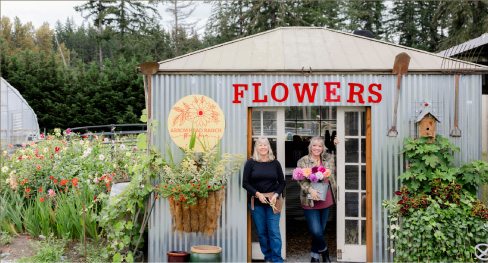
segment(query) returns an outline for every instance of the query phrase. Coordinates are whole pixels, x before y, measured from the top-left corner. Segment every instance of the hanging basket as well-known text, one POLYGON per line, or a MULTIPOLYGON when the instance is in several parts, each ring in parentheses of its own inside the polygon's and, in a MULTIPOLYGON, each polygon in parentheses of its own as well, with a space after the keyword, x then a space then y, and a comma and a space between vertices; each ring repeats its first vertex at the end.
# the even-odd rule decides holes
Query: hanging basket
POLYGON ((220 189, 220 190, 208 193, 208 198, 198 198, 195 205, 194 205, 189 208, 185 208, 185 204, 170 199, 170 207, 173 223, 173 231, 177 230, 181 233, 186 232, 186 233, 195 232, 203 232, 205 235, 210 236, 214 234, 218 225, 218 219, 220 218, 222 210, 222 205, 225 198, 225 189, 220 189))

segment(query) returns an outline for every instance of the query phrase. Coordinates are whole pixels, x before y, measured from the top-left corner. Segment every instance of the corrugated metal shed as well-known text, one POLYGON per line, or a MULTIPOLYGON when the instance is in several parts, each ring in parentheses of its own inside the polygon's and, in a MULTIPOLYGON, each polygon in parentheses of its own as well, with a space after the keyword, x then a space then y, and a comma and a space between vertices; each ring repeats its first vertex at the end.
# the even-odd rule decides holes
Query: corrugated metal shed
MULTIPOLYGON (((436 128, 437 133, 447 138, 454 122, 455 82, 454 76, 443 74, 446 60, 487 73, 488 67, 447 58, 427 52, 355 35, 322 28, 291 27, 280 28, 244 38, 161 62, 158 75, 153 75, 153 118, 160 121, 157 128, 160 132, 154 139, 154 145, 163 151, 170 140, 165 121, 173 104, 183 97, 194 94, 200 94, 208 96, 217 102, 226 114, 226 131, 222 139, 223 152, 246 154, 247 121, 246 116, 248 107, 331 106, 350 106, 371 107, 373 156, 372 173, 372 205, 373 223, 372 244, 373 261, 393 261, 393 254, 386 250, 389 244, 387 225, 387 212, 382 206, 382 200, 393 198, 393 192, 402 184, 398 178, 405 170, 403 156, 398 154, 402 147, 403 138, 416 136, 414 122, 419 113, 418 105, 425 100, 432 102, 440 122, 436 128), (281 82, 292 88, 294 83, 311 83, 340 82, 343 88, 337 90, 337 95, 346 98, 349 93, 348 83, 381 83, 383 100, 379 103, 350 103, 344 100, 336 102, 323 102, 327 91, 322 88, 317 90, 317 100, 307 104, 300 103, 293 95, 283 103, 271 100, 265 103, 255 102, 251 88, 239 104, 232 103, 234 83, 249 84, 262 83, 262 94, 269 94, 272 86, 277 82, 281 82), (396 54, 406 51, 411 57, 409 72, 402 80, 398 110, 398 137, 387 137, 386 133, 391 126, 392 112, 395 100, 397 76, 391 74, 396 54), (308 75, 296 74, 311 67, 314 74, 308 75)), ((246 209, 246 194, 241 185, 241 170, 230 179, 219 228, 213 236, 209 237, 194 233, 180 235, 171 231, 171 218, 167 200, 157 200, 151 219, 151 227, 149 233, 149 261, 166 261, 166 252, 172 250, 189 250, 190 246, 204 244, 221 246, 223 250, 223 262, 242 262, 247 260, 246 209)), ((456 163, 479 158, 481 154, 481 147, 477 140, 481 138, 481 120, 478 114, 481 108, 481 75, 460 75, 459 126, 464 136, 450 138, 462 151, 456 155, 456 163)), ((169 143, 171 151, 179 150, 174 143, 169 143)), ((283 96, 282 90, 277 95, 283 96)))
POLYGON ((454 62, 459 66, 476 71, 488 72, 488 67, 444 57, 431 53, 378 40, 324 28, 304 27, 286 27, 279 28, 218 45, 161 62, 159 71, 198 72, 261 72, 266 71, 277 72, 299 72, 303 69, 318 72, 391 72, 395 56, 403 51, 411 56, 409 72, 442 72, 443 66, 448 65, 444 59, 454 62))

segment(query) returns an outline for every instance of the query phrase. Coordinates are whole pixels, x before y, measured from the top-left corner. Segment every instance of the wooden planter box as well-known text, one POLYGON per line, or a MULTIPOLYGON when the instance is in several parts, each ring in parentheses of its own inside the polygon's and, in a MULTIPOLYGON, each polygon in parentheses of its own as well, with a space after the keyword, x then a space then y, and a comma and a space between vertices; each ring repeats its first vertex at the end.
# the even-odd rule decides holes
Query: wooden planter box
POLYGON ((205 235, 210 236, 214 234, 218 225, 218 219, 220 218, 222 210, 222 204, 225 198, 225 189, 220 190, 209 193, 207 198, 198 198, 196 204, 188 208, 184 208, 187 204, 171 200, 170 201, 170 207, 173 223, 173 231, 177 230, 181 233, 184 232, 188 233, 193 232, 203 232, 205 235))

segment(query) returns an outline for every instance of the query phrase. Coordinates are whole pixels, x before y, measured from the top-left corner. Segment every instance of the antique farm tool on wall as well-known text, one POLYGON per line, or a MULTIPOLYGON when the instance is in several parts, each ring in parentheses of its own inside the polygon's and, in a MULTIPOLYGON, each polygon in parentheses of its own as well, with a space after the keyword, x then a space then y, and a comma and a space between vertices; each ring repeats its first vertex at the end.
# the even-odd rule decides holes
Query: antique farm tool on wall
POLYGON ((442 62, 441 67, 444 73, 451 74, 455 74, 455 107, 454 126, 450 132, 450 136, 455 137, 461 137, 461 131, 458 125, 459 113, 459 74, 466 74, 475 70, 475 64, 467 63, 472 61, 476 62, 482 49, 473 45, 466 45, 462 44, 462 45, 455 46, 443 52, 444 57, 442 62), (455 56, 459 58, 459 59, 450 58, 455 56))
MULTIPOLYGON (((147 154, 149 157, 150 153, 151 133, 151 97, 152 93, 151 88, 151 84, 152 74, 154 74, 158 71, 159 67, 159 63, 155 62, 144 62, 138 65, 140 69, 143 74, 143 78, 145 95, 147 115, 147 124, 146 133, 147 139, 147 154), (147 79, 147 84, 146 82, 145 75, 147 79)), ((149 169, 147 169, 148 176, 149 178, 149 169)))
POLYGON ((406 53, 402 52, 395 57, 395 59, 392 73, 397 75, 397 86, 395 102, 393 118, 392 125, 391 129, 387 131, 387 136, 395 137, 398 135, 398 131, 396 129, 397 115, 397 111, 399 98, 399 94, 401 85, 402 75, 408 74, 407 73, 410 60, 410 56, 406 53))

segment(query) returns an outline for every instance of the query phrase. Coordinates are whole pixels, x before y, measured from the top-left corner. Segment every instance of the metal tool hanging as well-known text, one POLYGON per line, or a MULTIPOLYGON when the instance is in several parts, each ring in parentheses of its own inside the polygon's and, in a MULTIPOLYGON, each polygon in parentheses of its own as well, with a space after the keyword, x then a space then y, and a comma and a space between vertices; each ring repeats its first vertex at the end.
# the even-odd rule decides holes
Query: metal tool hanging
POLYGON ((397 86, 395 102, 393 118, 392 125, 391 129, 387 131, 387 136, 394 137, 398 136, 398 131, 396 130, 397 116, 397 110, 398 106, 400 89, 401 85, 402 75, 406 75, 408 71, 409 61, 410 63, 410 57, 407 53, 403 52, 402 52, 395 57, 395 59, 392 73, 397 75, 397 86))
POLYGON ((450 134, 451 137, 461 137, 462 132, 459 126, 459 74, 467 74, 476 70, 476 65, 468 62, 472 61, 476 62, 481 52, 481 48, 473 45, 466 45, 462 44, 462 45, 455 46, 443 52, 444 57, 441 64, 441 68, 444 73, 451 74, 455 74, 455 99, 454 122, 454 127, 451 129, 450 134), (457 58, 450 58, 455 57, 457 58))

